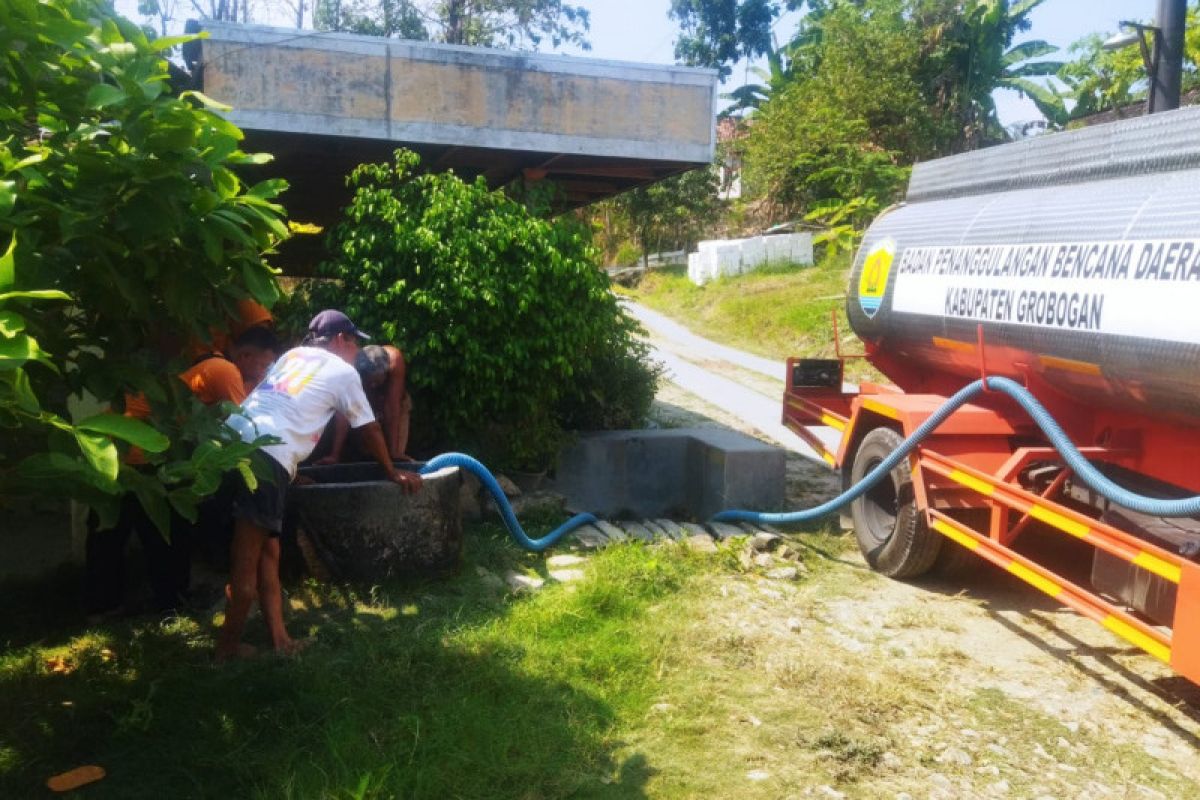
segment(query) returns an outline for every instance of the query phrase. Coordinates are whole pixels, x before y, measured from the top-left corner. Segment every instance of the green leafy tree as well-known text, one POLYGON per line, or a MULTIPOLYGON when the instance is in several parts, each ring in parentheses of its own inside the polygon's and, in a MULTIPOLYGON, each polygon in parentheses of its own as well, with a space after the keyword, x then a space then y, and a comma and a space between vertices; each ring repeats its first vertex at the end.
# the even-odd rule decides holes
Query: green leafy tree
POLYGON ((1046 0, 971 0, 951 2, 944 0, 919 0, 914 5, 914 21, 927 32, 926 73, 937 108, 955 119, 959 130, 955 150, 966 150, 1007 139, 998 117, 993 93, 998 88, 1011 89, 1031 100, 1053 125, 1065 122, 1066 112, 1060 96, 1054 90, 1030 79, 1055 75, 1062 66, 1062 61, 1033 61, 1057 51, 1056 47, 1040 39, 1014 44, 1017 35, 1030 29, 1029 15, 1046 0))
POLYGON ((228 317, 238 299, 253 296, 270 305, 277 296, 275 277, 262 258, 287 232, 272 198, 284 187, 279 181, 247 187, 233 169, 265 160, 239 151, 240 131, 212 110, 214 103, 196 92, 172 95, 163 53, 183 39, 148 40, 143 31, 97 0, 12 0, 0 5, 0 237, 8 252, 0 263, 0 501, 21 494, 45 493, 84 500, 111 522, 121 493, 135 492, 154 520, 165 527, 169 507, 191 516, 198 498, 212 491, 225 470, 238 466, 250 478, 247 446, 230 439, 214 410, 202 413, 175 374, 187 366, 177 354, 188 338, 205 338, 228 317), (126 394, 146 395, 155 412, 145 423, 115 413, 78 411, 84 400, 121 411, 126 394), (149 453, 150 472, 129 469, 120 457, 133 444, 149 453))
POLYGON ((724 110, 723 114, 732 116, 747 115, 751 114, 788 85, 795 79, 796 52, 804 46, 803 42, 794 40, 785 47, 769 49, 765 54, 767 61, 767 68, 751 67, 750 71, 763 83, 747 83, 728 93, 722 95, 722 98, 734 101, 732 105, 724 110))
MULTIPOLYGON (((420 11, 410 0, 316 0, 314 7, 314 25, 316 29, 419 40, 429 40, 430 34, 420 11)), ((298 27, 302 27, 304 20, 300 17, 298 27)))
MULTIPOLYGON (((1061 93, 1063 100, 1072 103, 1070 118, 1076 119, 1145 101, 1148 89, 1148 79, 1139 47, 1133 46, 1113 51, 1104 49, 1102 45, 1109 35, 1095 34, 1073 43, 1068 51, 1073 57, 1060 68, 1058 75, 1067 88, 1061 93)), ((1188 7, 1185 33, 1183 90, 1188 91, 1200 85, 1200 3, 1193 3, 1188 7)))
POLYGON ((522 469, 544 468, 557 452, 565 426, 634 425, 646 414, 656 377, 643 363, 644 350, 634 338, 635 324, 624 314, 595 263, 586 231, 569 220, 551 222, 532 213, 524 204, 500 192, 489 191, 482 177, 468 184, 452 173, 421 174, 417 155, 398 150, 393 163, 360 165, 348 178, 355 196, 330 238, 333 260, 321 266, 322 279, 303 286, 290 313, 293 321, 304 320, 314 309, 335 306, 345 310, 364 328, 401 347, 410 365, 408 381, 417 407, 427 414, 423 427, 432 432, 432 447, 472 449, 500 466, 522 469))
POLYGON ((718 180, 714 169, 710 167, 690 171, 662 181, 624 193, 612 201, 620 213, 624 214, 643 254, 643 264, 647 263, 649 253, 691 248, 700 237, 706 228, 716 221, 722 209, 718 196, 718 180))
POLYGON ((157 20, 160 35, 164 37, 168 35, 168 24, 176 20, 180 0, 138 0, 137 8, 139 13, 144 17, 157 20))
MULTIPOLYGON (((675 57, 687 65, 717 68, 723 78, 730 76, 732 64, 744 58, 753 59, 773 52, 772 26, 782 13, 798 9, 804 4, 803 0, 672 0, 668 15, 679 23, 681 31, 675 45, 675 57)), ((820 10, 826 3, 809 1, 808 8, 820 10)))
POLYGON ((1070 117, 1074 119, 1132 104, 1138 100, 1138 89, 1145 85, 1146 76, 1140 53, 1136 47, 1115 51, 1105 50, 1101 45, 1107 37, 1095 34, 1073 43, 1068 52, 1074 57, 1061 67, 1058 76, 1067 87, 1061 96, 1073 102, 1070 117))
POLYGON ((556 0, 315 0, 314 25, 319 29, 428 40, 461 45, 536 49, 545 42, 554 47, 568 43, 591 49, 585 35, 589 26, 589 13, 585 8, 556 0))
MULTIPOLYGON (((922 81, 924 32, 912 22, 909 5, 903 0, 872 0, 865 4, 836 3, 805 34, 806 40, 795 56, 807 65, 761 107, 748 126, 748 135, 742 145, 744 162, 743 187, 748 195, 766 198, 772 217, 789 217, 825 206, 865 198, 857 208, 886 205, 896 197, 908 175, 907 164, 945 150, 954 136, 954 128, 930 112, 929 96, 922 81)), ((851 220, 859 222, 863 214, 855 213, 851 220)))

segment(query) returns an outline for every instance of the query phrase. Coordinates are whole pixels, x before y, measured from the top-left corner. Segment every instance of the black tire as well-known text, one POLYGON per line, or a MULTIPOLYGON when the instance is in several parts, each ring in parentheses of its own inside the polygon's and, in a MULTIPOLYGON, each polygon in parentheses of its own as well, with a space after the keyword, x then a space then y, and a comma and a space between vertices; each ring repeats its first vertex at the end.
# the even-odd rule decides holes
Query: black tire
MULTIPOLYGON (((913 489, 910 463, 906 460, 891 470, 890 477, 882 480, 850 505, 855 534, 860 550, 872 569, 891 578, 913 578, 928 572, 934 564, 942 548, 943 537, 927 527, 923 513, 917 507, 913 489)), ((851 483, 856 484, 902 443, 903 437, 891 428, 878 428, 867 433, 858 447, 851 470, 851 483)))
MULTIPOLYGON (((951 580, 961 580, 969 577, 980 570, 985 561, 982 557, 951 540, 945 539, 932 569, 932 574, 940 578, 951 580)), ((948 513, 974 529, 986 532, 991 513, 989 509, 962 509, 948 513)))

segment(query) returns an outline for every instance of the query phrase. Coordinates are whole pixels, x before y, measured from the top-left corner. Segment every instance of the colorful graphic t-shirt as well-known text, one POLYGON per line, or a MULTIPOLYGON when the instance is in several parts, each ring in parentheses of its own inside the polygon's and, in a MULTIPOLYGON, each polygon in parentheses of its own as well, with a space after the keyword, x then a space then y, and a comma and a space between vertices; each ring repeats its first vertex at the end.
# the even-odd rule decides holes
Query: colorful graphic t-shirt
POLYGON ((298 347, 287 352, 272 365, 263 381, 249 394, 238 413, 230 416, 227 422, 247 443, 262 435, 271 435, 283 440, 279 443, 262 449, 295 476, 298 463, 311 453, 335 411, 344 415, 353 429, 374 421, 374 415, 364 393, 360 378, 354 367, 327 351, 318 348, 298 347))

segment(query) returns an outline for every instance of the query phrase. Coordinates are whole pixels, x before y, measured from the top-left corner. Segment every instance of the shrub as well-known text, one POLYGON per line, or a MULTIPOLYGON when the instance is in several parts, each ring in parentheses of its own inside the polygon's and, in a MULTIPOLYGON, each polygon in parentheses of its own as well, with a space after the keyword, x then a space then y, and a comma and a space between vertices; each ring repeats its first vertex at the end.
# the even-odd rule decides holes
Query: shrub
POLYGON ((645 415, 657 375, 643 364, 644 351, 633 338, 635 328, 608 289, 606 277, 596 268, 585 229, 568 221, 550 222, 503 193, 489 191, 482 178, 468 183, 452 174, 418 174, 419 157, 401 149, 391 163, 359 166, 348 179, 355 197, 330 237, 333 260, 320 267, 325 279, 305 285, 289 313, 297 322, 319 307, 340 307, 365 329, 401 347, 410 363, 409 386, 419 406, 427 410, 437 445, 477 449, 482 456, 508 468, 539 469, 547 465, 560 445, 564 424, 615 422, 632 425, 645 415))
POLYGON ((238 299, 252 295, 270 305, 277 293, 273 275, 261 256, 287 233, 272 199, 284 186, 277 180, 246 188, 232 167, 263 161, 238 150, 241 131, 207 108, 214 103, 195 91, 173 96, 164 52, 190 37, 155 41, 101 0, 15 0, 0 3, 0 251, 8 250, 0 262, 0 499, 20 492, 79 497, 112 521, 120 493, 133 490, 159 525, 165 525, 169 505, 190 515, 198 498, 214 488, 223 470, 247 463, 248 448, 224 436, 216 410, 202 413, 174 375, 187 364, 167 358, 191 337, 203 337, 226 318, 238 299), (148 424, 107 413, 74 419, 67 400, 89 397, 119 409, 124 393, 145 393, 156 411, 148 424), (151 452, 152 477, 122 465, 119 452, 133 443, 151 452))

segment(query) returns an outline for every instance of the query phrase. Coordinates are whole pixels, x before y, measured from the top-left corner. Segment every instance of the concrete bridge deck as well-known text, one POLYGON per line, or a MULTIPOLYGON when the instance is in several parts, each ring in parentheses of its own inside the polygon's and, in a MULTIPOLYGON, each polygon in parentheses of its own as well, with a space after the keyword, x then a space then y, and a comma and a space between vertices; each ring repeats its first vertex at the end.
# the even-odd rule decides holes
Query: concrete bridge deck
POLYGON ((582 205, 711 162, 715 144, 715 70, 648 65, 554 55, 512 52, 345 34, 206 22, 195 68, 204 93, 234 107, 228 118, 248 133, 246 147, 274 153, 277 160, 269 170, 290 180, 293 188, 284 200, 297 219, 328 223, 347 198, 341 179, 358 162, 385 160, 398 145, 418 151, 430 170, 452 169, 467 178, 483 174, 493 187, 518 179, 552 179, 564 188, 564 206, 582 205))

